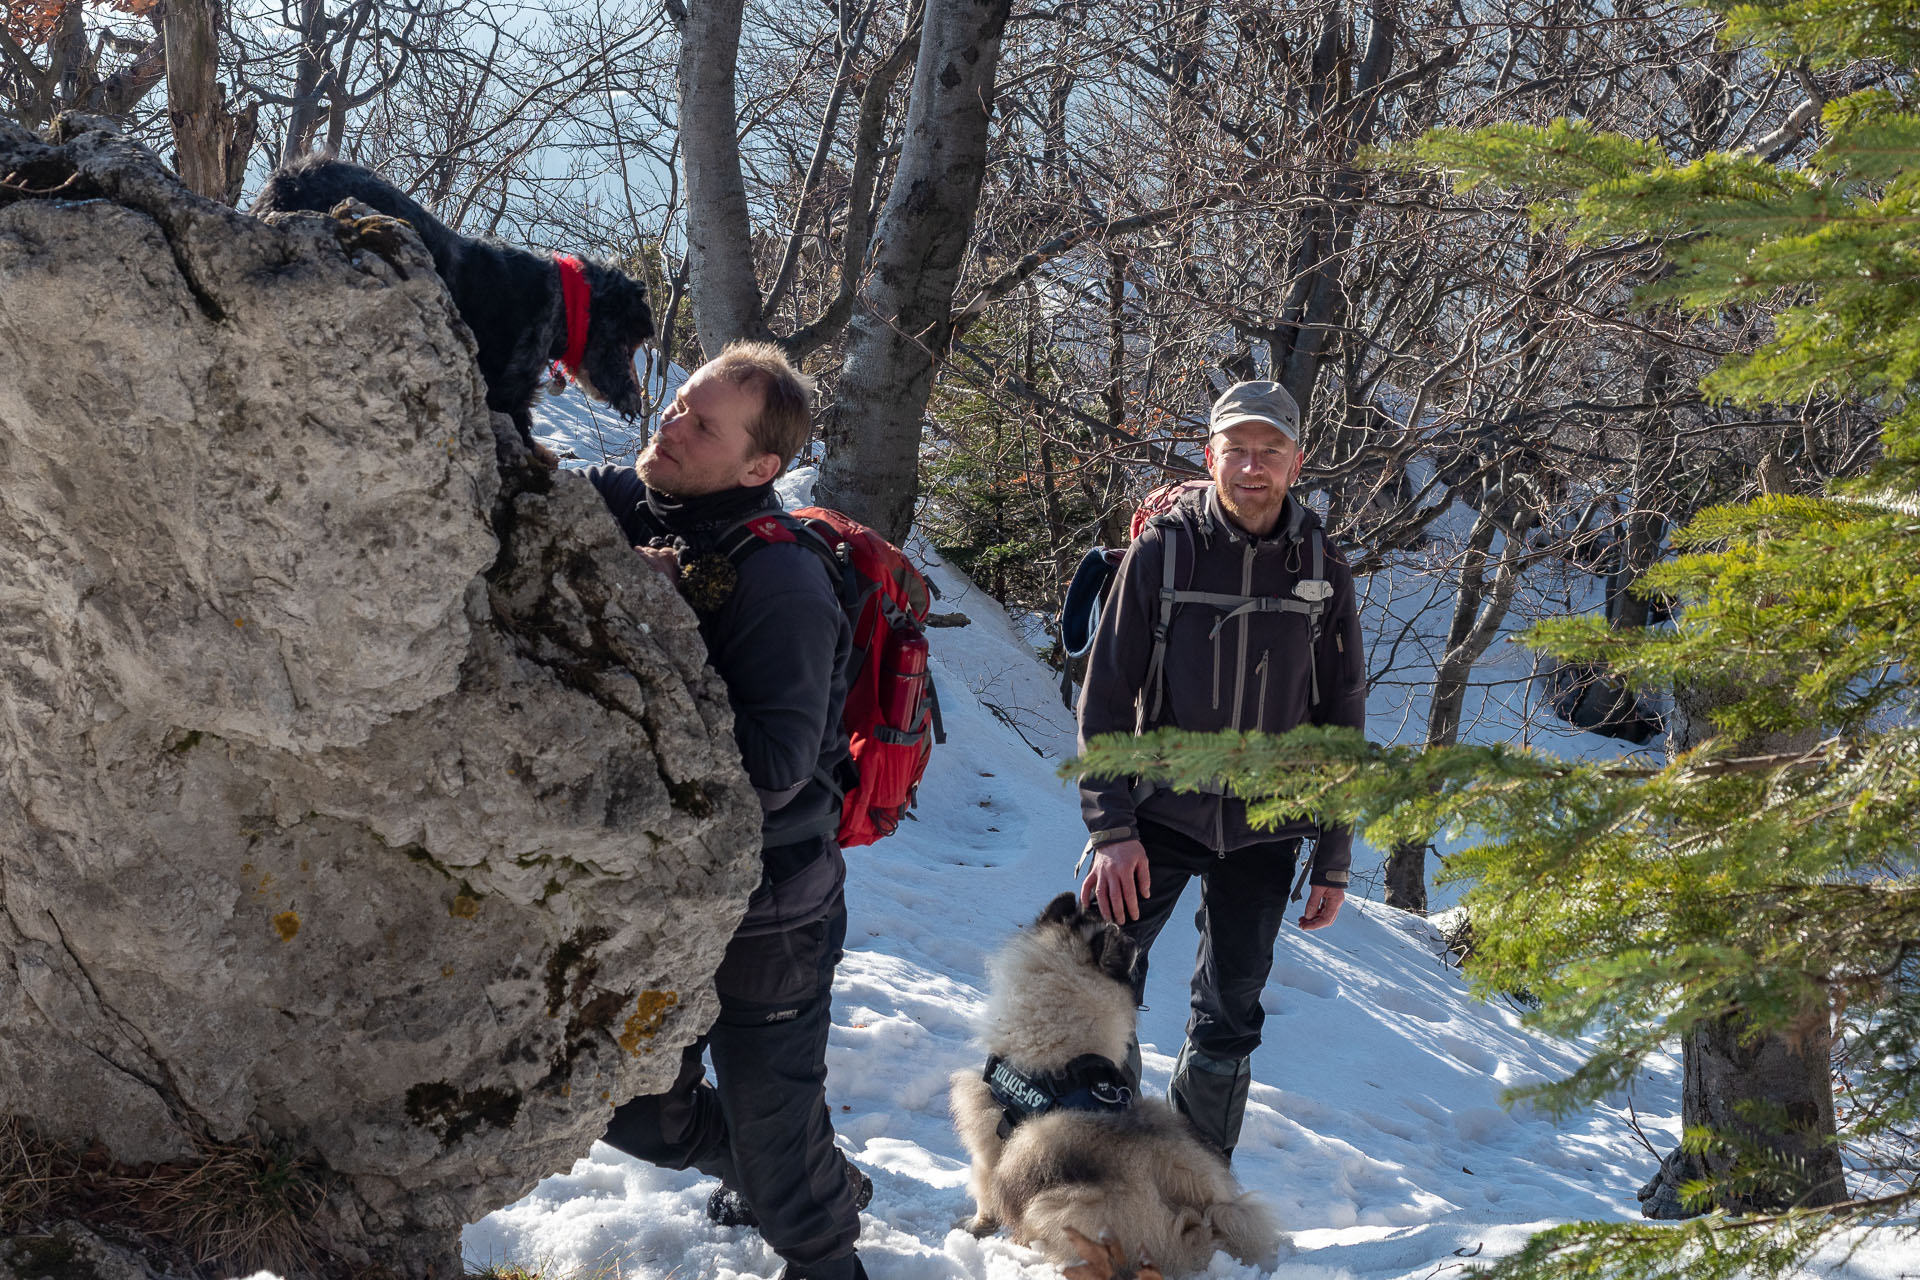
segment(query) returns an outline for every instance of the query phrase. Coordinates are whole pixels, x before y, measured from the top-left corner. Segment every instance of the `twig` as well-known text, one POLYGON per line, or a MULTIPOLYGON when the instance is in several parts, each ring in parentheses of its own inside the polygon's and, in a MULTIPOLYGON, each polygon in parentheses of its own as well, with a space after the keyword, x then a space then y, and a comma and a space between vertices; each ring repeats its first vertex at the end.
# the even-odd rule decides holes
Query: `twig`
POLYGON ((1629 1112, 1629 1125, 1636 1139, 1645 1149, 1650 1156, 1659 1159, 1660 1154, 1645 1133, 1637 1117, 1637 1112, 1630 1094, 1627 1100, 1629 1112))

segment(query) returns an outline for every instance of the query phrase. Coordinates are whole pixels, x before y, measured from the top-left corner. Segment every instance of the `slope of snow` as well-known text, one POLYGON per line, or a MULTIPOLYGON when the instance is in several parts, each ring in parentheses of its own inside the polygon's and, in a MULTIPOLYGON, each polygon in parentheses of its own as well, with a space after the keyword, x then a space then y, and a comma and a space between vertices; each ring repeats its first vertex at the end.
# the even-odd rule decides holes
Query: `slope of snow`
MULTIPOLYGON (((1282 935, 1264 999, 1269 1014, 1235 1171, 1278 1210, 1294 1248, 1270 1274, 1217 1255, 1208 1276, 1294 1280, 1425 1280, 1516 1249, 1534 1229, 1576 1218, 1637 1218, 1635 1190, 1656 1164, 1635 1125, 1663 1152, 1678 1138, 1678 1062, 1658 1062, 1626 1096, 1560 1122, 1499 1102, 1502 1089, 1563 1075, 1581 1058, 1576 1048, 1528 1032, 1510 1007, 1473 1001, 1430 924, 1356 897, 1333 928, 1311 935, 1290 927, 1282 935)), ((1084 835, 1073 790, 1054 773, 1074 738, 1054 680, 996 603, 943 564, 926 563, 946 610, 965 614, 969 624, 931 631, 932 659, 949 741, 936 750, 913 820, 881 844, 848 853, 849 947, 835 986, 827 1091, 842 1148, 876 1183, 858 1247, 874 1280, 1037 1280, 1059 1274, 1002 1235, 978 1241, 954 1226, 970 1212, 964 1153, 945 1115, 948 1075, 983 1065, 970 1025, 984 1003, 985 958, 1056 893, 1071 887, 1084 835)), ((703 1216, 711 1180, 645 1165, 598 1143, 571 1168, 465 1231, 468 1262, 536 1266, 552 1277, 615 1270, 625 1278, 776 1276, 781 1262, 750 1229, 720 1229, 703 1216)), ((1147 1087, 1163 1090, 1181 1041, 1195 932, 1183 906, 1156 945, 1141 1029, 1147 1087)), ((1870 1240, 1841 1273, 1858 1280, 1891 1280, 1920 1271, 1920 1247, 1890 1238, 1870 1240)), ((572 419, 550 431, 587 457, 591 446, 572 419)), ((804 472, 784 488, 790 502, 805 501, 804 472)))

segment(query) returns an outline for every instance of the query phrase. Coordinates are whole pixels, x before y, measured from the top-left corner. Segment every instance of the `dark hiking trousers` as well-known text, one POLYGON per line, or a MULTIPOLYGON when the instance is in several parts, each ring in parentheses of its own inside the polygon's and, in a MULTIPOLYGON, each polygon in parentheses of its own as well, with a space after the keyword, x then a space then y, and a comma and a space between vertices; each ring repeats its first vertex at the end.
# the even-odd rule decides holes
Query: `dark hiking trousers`
POLYGON ((1121 927, 1138 948, 1132 977, 1137 1002, 1144 991, 1150 948, 1166 924, 1190 878, 1200 877, 1202 892, 1194 920, 1200 936, 1191 986, 1191 1008, 1184 1047, 1170 1088, 1174 1101, 1206 1139, 1228 1154, 1236 1144, 1250 1076, 1246 1061, 1260 1044, 1265 1012, 1260 999, 1272 967, 1274 946, 1285 917, 1300 842, 1297 838, 1261 843, 1220 855, 1190 837, 1152 823, 1141 823, 1141 840, 1149 858, 1150 892, 1140 903, 1140 918, 1121 927))
POLYGON ((842 953, 847 923, 844 900, 837 897, 827 918, 783 931, 732 939, 715 980, 722 1012, 709 1033, 684 1050, 679 1076, 666 1094, 639 1097, 617 1108, 604 1138, 612 1146, 665 1168, 698 1168, 739 1192, 758 1218, 763 1239, 789 1263, 788 1275, 830 1280, 857 1275, 854 1249, 860 1226, 842 1156, 836 1148, 824 1090, 833 973, 842 953), (704 1082, 702 1050, 712 1052, 714 1084, 704 1082))

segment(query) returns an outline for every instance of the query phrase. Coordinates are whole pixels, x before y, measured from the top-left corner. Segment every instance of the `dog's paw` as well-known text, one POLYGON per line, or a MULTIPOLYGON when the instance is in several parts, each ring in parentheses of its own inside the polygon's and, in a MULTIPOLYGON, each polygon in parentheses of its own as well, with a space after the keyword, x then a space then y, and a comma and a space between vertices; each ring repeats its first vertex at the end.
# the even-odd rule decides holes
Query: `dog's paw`
POLYGON ((337 240, 347 252, 370 251, 389 263, 403 280, 408 278, 406 259, 412 256, 413 229, 404 220, 380 213, 356 201, 343 201, 330 211, 335 221, 334 232, 337 240))
POLYGON ((956 1223, 959 1228, 976 1237, 985 1237, 993 1234, 999 1230, 998 1221, 985 1213, 977 1213, 956 1223))

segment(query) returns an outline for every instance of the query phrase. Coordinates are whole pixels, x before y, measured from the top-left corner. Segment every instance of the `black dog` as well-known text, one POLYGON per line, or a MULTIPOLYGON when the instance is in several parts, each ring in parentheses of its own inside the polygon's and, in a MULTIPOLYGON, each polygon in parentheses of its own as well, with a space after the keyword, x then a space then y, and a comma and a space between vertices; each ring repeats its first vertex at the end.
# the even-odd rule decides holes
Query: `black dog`
POLYGON ((297 211, 327 212, 349 197, 412 225, 424 241, 461 317, 477 339, 479 367, 488 388, 488 407, 511 416, 525 443, 532 447, 530 409, 544 383, 548 364, 579 351, 578 363, 568 368, 584 390, 630 419, 642 412, 643 398, 633 370, 636 348, 654 332, 644 286, 616 269, 575 258, 586 286, 588 322, 584 339, 569 330, 561 261, 491 241, 464 237, 452 231, 399 190, 370 170, 315 154, 296 159, 272 173, 250 212, 297 211))

